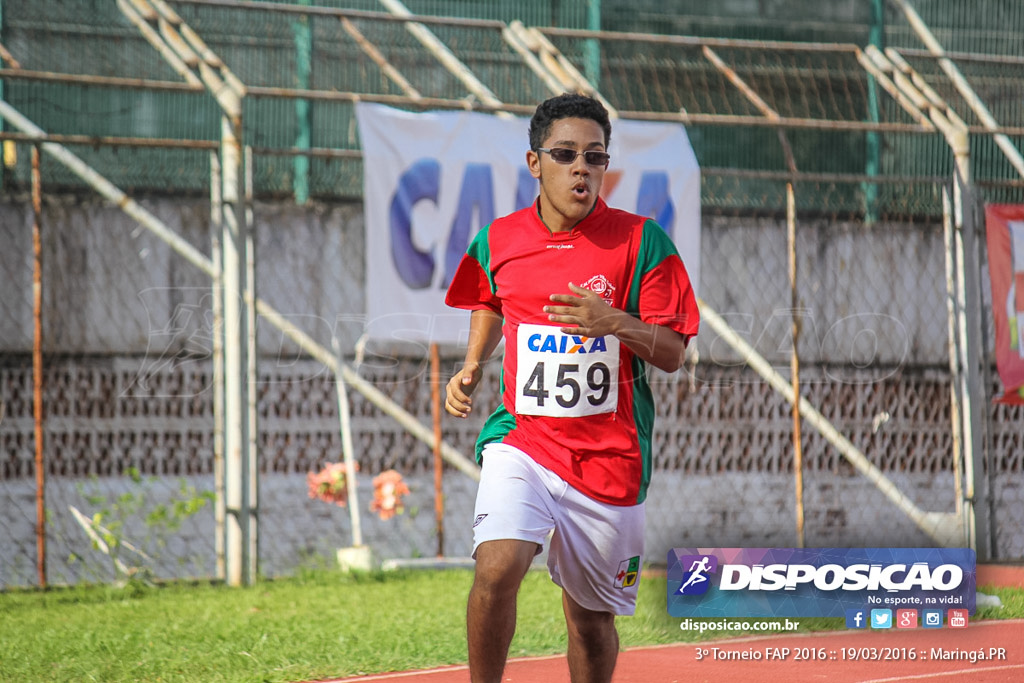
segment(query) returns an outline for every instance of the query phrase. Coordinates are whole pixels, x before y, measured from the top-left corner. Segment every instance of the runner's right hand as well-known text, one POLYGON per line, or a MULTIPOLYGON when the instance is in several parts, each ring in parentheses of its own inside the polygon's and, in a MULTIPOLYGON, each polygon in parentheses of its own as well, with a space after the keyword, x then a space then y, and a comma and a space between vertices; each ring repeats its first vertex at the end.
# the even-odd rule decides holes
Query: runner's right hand
POLYGON ((471 395, 482 377, 482 369, 479 363, 469 363, 450 379, 446 387, 446 395, 445 408, 448 413, 454 416, 464 418, 472 411, 472 402, 471 395))

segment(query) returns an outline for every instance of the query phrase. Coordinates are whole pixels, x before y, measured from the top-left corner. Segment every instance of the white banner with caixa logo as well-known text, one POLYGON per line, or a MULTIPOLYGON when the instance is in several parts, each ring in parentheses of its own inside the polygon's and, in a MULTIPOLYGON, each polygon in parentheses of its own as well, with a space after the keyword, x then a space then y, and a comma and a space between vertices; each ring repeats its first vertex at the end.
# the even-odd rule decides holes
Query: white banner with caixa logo
MULTIPOLYGON (((468 333, 468 312, 451 310, 444 303, 445 290, 472 237, 492 220, 534 203, 538 188, 526 165, 529 119, 504 118, 473 112, 442 112, 412 113, 376 104, 358 103, 356 112, 364 158, 364 190, 366 237, 366 337, 375 342, 454 343, 464 346, 468 333)), ((681 124, 613 120, 610 164, 601 194, 610 206, 652 217, 673 237, 696 290, 700 277, 700 172, 684 128, 681 124)))

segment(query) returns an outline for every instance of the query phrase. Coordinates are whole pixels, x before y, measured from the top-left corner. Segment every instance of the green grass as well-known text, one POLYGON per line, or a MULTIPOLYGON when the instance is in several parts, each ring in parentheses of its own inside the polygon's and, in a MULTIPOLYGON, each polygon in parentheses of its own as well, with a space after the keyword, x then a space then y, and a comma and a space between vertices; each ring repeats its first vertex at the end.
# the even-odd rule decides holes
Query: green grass
MULTIPOLYGON (((320 569, 238 590, 218 585, 177 583, 153 587, 131 584, 126 587, 94 586, 0 593, 0 681, 249 681, 290 682, 465 662, 465 601, 473 576, 465 570, 380 573, 349 575, 320 569)), ((522 656, 565 652, 566 643, 559 591, 542 572, 529 572, 520 595, 518 629, 509 655, 522 656)), ((669 617, 665 609, 665 579, 644 577, 636 616, 618 620, 622 647, 697 640, 697 634, 679 630, 680 619, 669 617)), ((975 619, 1024 617, 1024 589, 986 589, 1002 598, 1003 610, 981 609, 975 619)), ((843 628, 840 619, 800 619, 802 630, 843 628)))

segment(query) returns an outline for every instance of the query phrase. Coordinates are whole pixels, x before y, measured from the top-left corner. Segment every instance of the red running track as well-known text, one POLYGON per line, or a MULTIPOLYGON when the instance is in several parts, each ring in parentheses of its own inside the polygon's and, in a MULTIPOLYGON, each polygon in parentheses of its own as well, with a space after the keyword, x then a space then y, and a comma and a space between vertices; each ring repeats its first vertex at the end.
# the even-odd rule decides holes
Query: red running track
MULTIPOLYGON (((613 683, 722 683, 827 681, 831 683, 941 683, 968 680, 972 683, 1024 682, 1024 620, 994 620, 969 624, 966 629, 851 630, 750 638, 734 638, 703 642, 629 649, 620 654, 613 683), (986 657, 971 663, 969 655, 980 651, 986 657), (940 654, 951 659, 937 659, 940 654)), ((569 680, 565 655, 510 660, 505 670, 505 683, 560 683, 569 680)), ((455 666, 425 671, 412 671, 339 679, 327 683, 469 683, 468 668, 455 666)))
MULTIPOLYGON (((620 653, 613 683, 746 683, 794 683, 824 681, 831 683, 949 683, 966 680, 976 683, 1024 682, 1024 619, 974 622, 964 629, 847 630, 749 638, 730 638, 704 642, 633 648, 620 653), (986 656, 971 663, 969 655, 980 651, 986 656), (747 658, 760 654, 761 659, 737 660, 746 653, 747 658), (935 655, 947 655, 948 659, 937 659, 935 655), (768 653, 780 656, 768 659, 768 653), (849 656, 852 648, 857 658, 849 656)), ((570 680, 565 655, 512 659, 506 667, 504 683, 561 683, 570 680)), ((398 672, 326 681, 321 683, 469 683, 468 667, 459 665, 423 671, 398 672)), ((1024 566, 978 565, 978 585, 1024 587, 1024 566)))

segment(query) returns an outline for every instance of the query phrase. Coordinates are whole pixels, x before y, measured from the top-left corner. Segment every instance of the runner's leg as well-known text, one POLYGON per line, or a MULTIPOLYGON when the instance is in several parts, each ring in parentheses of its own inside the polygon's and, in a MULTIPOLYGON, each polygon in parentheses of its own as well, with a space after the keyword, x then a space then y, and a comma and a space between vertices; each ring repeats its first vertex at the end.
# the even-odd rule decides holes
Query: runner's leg
POLYGON ((563 607, 566 619, 569 645, 568 650, 568 660, 571 683, 607 683, 611 680, 618 654, 619 644, 614 615, 610 612, 600 612, 587 609, 579 605, 563 589, 563 607))
POLYGON ((476 550, 476 568, 467 608, 467 632, 470 670, 472 683, 499 683, 501 679, 516 624, 516 599, 521 582, 538 550, 538 545, 532 542, 517 540, 495 540, 481 543, 476 550))

